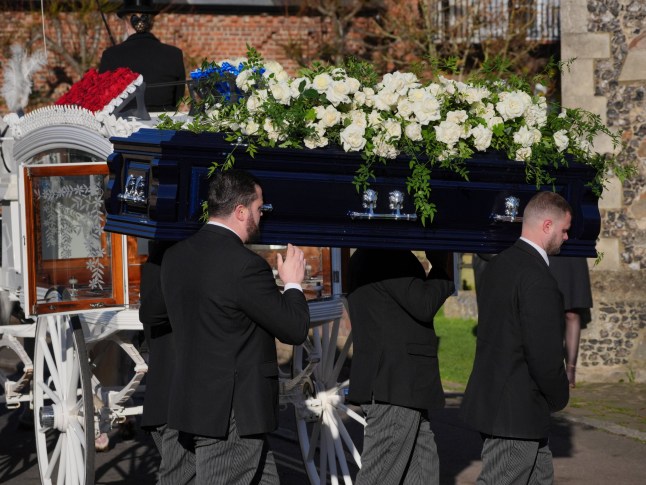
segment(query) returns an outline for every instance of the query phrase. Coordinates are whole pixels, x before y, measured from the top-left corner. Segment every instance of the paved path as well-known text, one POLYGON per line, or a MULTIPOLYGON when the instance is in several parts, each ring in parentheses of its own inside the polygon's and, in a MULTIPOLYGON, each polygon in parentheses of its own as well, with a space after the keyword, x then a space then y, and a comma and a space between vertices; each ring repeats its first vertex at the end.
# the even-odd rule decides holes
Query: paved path
MULTIPOLYGON (((563 416, 555 418, 551 441, 555 464, 556 484, 608 485, 640 485, 646 482, 646 442, 598 429, 582 422, 573 422, 563 416)), ((480 438, 476 433, 465 428, 457 417, 460 395, 449 395, 447 408, 432 418, 440 455, 442 485, 460 485, 473 484, 480 468, 480 438)), ((138 431, 135 440, 123 441, 115 434, 109 452, 97 454, 96 484, 153 485, 157 454, 152 443, 145 433, 138 431)), ((33 432, 18 429, 17 412, 0 409, 0 483, 11 485, 39 484, 33 432)), ((281 428, 269 438, 275 451, 282 485, 305 485, 307 481, 303 472, 294 431, 291 422, 291 409, 281 412, 281 428)))

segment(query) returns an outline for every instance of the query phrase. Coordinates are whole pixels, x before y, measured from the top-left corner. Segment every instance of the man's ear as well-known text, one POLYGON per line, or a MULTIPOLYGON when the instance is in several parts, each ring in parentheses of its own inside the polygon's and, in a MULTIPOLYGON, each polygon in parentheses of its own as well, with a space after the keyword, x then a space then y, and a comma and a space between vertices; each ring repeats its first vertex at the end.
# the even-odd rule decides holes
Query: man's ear
POLYGON ((236 219, 237 220, 241 222, 245 221, 248 215, 248 211, 246 207, 245 206, 240 204, 235 208, 234 215, 236 219))
POLYGON ((553 227, 553 220, 551 219, 545 219, 543 222, 543 232, 547 234, 550 233, 553 227))

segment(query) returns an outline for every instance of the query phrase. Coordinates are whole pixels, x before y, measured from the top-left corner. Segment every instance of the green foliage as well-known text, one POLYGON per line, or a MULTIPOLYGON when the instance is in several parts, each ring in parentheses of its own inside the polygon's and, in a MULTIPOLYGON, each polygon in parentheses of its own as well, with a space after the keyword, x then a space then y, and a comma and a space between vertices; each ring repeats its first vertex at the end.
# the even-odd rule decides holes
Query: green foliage
POLYGON ((502 153, 513 163, 523 163, 527 181, 537 187, 554 185, 553 169, 567 167, 572 160, 595 168, 592 190, 599 196, 611 171, 622 180, 635 174, 635 167, 613 155, 600 155, 591 148, 598 135, 608 136, 616 149, 620 148, 620 138, 603 125, 599 116, 580 109, 563 109, 549 104, 545 97, 533 93, 534 84, 558 73, 559 64, 549 62, 545 71, 529 80, 514 73, 508 59, 494 56, 485 60, 480 70, 471 74, 466 82, 458 82, 441 75, 460 68, 460 59, 433 60, 435 78, 425 83, 411 73, 397 72, 380 77, 369 63, 351 57, 337 67, 316 62, 300 71, 298 78, 291 78, 278 63, 264 60, 254 48, 248 46, 247 58, 230 62, 235 68, 225 72, 226 63, 203 63, 202 71, 214 74, 200 79, 198 86, 201 99, 196 103, 197 113, 183 128, 198 133, 204 131, 222 132, 234 147, 224 163, 213 168, 229 169, 235 163, 233 152, 244 146, 249 155, 254 156, 260 147, 308 149, 336 145, 348 152, 359 152, 362 161, 353 182, 358 191, 365 190, 375 178, 374 164, 401 163, 400 155, 408 159, 407 189, 423 224, 433 221, 436 211, 431 192, 431 181, 435 167, 451 171, 468 181, 467 161, 479 152, 494 150, 502 153))

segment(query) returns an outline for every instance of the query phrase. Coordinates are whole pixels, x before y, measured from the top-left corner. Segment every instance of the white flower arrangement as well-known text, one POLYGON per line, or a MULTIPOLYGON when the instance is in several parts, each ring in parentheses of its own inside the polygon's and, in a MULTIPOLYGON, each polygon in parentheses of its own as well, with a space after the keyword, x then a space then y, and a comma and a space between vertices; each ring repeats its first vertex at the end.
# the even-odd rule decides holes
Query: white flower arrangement
MULTIPOLYGON (((448 168, 468 178, 465 162, 478 152, 493 150, 503 153, 509 160, 525 163, 528 181, 538 186, 554 183, 548 169, 566 165, 573 160, 596 168, 595 190, 600 194, 609 169, 626 176, 630 170, 620 165, 616 156, 603 156, 592 151, 593 138, 605 132, 617 146, 619 138, 605 127, 598 116, 579 109, 556 110, 549 107, 545 97, 532 94, 530 84, 516 78, 509 80, 475 78, 467 83, 440 76, 430 82, 424 82, 412 73, 397 72, 386 74, 381 78, 364 62, 351 61, 340 67, 317 65, 302 71, 300 77, 291 78, 277 62, 265 62, 252 47, 246 59, 239 61, 234 84, 243 95, 236 103, 226 103, 217 93, 202 100, 202 112, 189 123, 177 124, 165 117, 158 128, 187 129, 195 132, 210 131, 227 133, 229 141, 243 141, 252 155, 262 146, 316 149, 338 144, 347 152, 360 152, 364 160, 354 179, 358 188, 365 188, 374 176, 372 165, 406 155, 411 169, 408 186, 422 221, 433 218, 435 207, 429 199, 432 167, 448 168)), ((235 160, 233 150, 224 164, 231 167, 235 160)))

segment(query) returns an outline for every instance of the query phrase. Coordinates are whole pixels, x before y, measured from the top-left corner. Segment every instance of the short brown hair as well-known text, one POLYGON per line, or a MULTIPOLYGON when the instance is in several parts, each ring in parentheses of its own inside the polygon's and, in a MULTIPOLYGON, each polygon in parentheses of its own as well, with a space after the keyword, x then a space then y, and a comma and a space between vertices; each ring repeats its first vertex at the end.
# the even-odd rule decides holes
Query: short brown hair
POLYGON ((557 213, 563 216, 567 213, 572 214, 572 208, 566 199, 556 192, 546 191, 542 191, 534 195, 527 204, 523 213, 523 221, 530 221, 552 214, 557 213))
POLYGON ((218 171, 213 174, 209 184, 208 209, 209 217, 220 217, 230 215, 239 204, 248 208, 257 197, 256 190, 256 186, 260 186, 259 181, 252 175, 246 171, 231 169, 226 171, 218 171))

